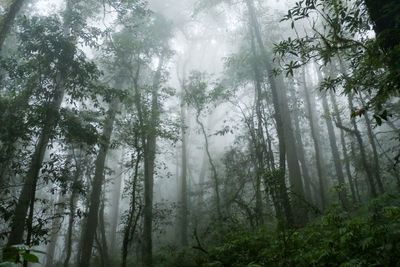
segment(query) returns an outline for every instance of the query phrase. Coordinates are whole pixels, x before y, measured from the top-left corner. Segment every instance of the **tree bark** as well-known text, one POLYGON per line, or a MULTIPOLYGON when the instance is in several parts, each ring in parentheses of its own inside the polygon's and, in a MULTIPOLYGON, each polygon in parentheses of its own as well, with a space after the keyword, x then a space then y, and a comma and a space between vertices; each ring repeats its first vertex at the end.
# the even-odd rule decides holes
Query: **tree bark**
POLYGON ((186 128, 186 118, 185 105, 182 99, 180 115, 181 119, 181 126, 182 148, 181 159, 182 169, 180 179, 181 184, 180 185, 180 214, 179 219, 180 225, 179 230, 180 228, 180 242, 183 247, 186 247, 188 244, 187 232, 188 226, 188 205, 187 182, 187 144, 186 137, 187 139, 186 128))
POLYGON ((103 133, 100 140, 100 147, 95 164, 95 174, 92 183, 92 190, 90 196, 90 205, 84 232, 83 233, 83 237, 81 257, 79 261, 78 267, 85 267, 89 266, 92 253, 92 249, 95 235, 98 224, 98 217, 102 187, 104 180, 104 172, 105 162, 110 143, 114 123, 119 104, 119 99, 113 99, 108 110, 106 120, 105 118, 103 133))
POLYGON ((143 142, 145 147, 144 152, 144 191, 143 230, 143 237, 142 250, 143 264, 145 267, 149 267, 153 266, 152 257, 152 240, 153 206, 153 197, 154 175, 156 148, 157 130, 159 115, 158 91, 161 80, 161 71, 163 66, 164 56, 162 54, 154 77, 153 83, 152 94, 151 112, 148 131, 146 135, 146 142, 143 142))
POLYGON ((21 9, 25 1, 26 0, 14 0, 11 4, 7 12, 4 16, 0 24, 0 54, 1 56, 2 49, 5 41, 14 23, 15 19, 17 15, 21 9))

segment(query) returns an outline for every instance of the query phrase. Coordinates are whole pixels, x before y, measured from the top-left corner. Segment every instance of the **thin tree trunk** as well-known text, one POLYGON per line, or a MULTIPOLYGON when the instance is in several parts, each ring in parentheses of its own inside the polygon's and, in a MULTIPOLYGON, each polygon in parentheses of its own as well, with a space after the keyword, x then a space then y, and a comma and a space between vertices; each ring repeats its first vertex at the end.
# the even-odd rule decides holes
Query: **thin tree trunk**
POLYGON ((141 152, 136 143, 137 155, 135 165, 133 181, 132 186, 132 193, 130 201, 130 207, 128 217, 124 231, 123 241, 122 246, 122 262, 121 267, 127 267, 127 262, 128 248, 131 241, 131 237, 136 229, 136 223, 139 217, 140 213, 140 208, 137 212, 136 202, 136 198, 138 179, 139 167, 141 160, 141 152), (136 221, 134 221, 135 214, 136 212, 136 221))
MULTIPOLYGON (((353 202, 357 202, 356 192, 355 189, 353 177, 351 171, 349 156, 347 149, 345 136, 343 128, 339 128, 342 148, 343 158, 344 158, 345 168, 350 187, 353 202)), ((330 94, 330 98, 333 105, 334 113, 336 120, 336 122, 340 125, 342 125, 342 121, 339 110, 335 95, 332 91, 329 91, 330 94)))
POLYGON ((186 131, 186 116, 185 105, 182 99, 180 115, 181 117, 181 125, 182 147, 181 159, 182 167, 181 176, 180 183, 181 181, 180 190, 180 216, 179 220, 180 224, 179 230, 180 228, 180 242, 183 247, 186 247, 188 244, 187 234, 188 224, 188 206, 187 183, 187 145, 186 140, 187 136, 186 131))
POLYGON ((325 178, 326 180, 324 169, 324 163, 323 154, 321 150, 320 131, 318 126, 318 122, 316 117, 316 113, 313 107, 315 100, 315 98, 310 91, 306 82, 306 75, 305 70, 303 67, 302 76, 302 81, 303 85, 306 108, 309 122, 311 131, 311 135, 314 145, 318 177, 319 181, 319 191, 322 209, 326 209, 325 208, 327 204, 326 196, 326 183, 325 178))
POLYGON ((339 149, 338 149, 336 137, 332 120, 326 95, 322 95, 322 101, 324 112, 325 118, 325 122, 327 127, 330 145, 336 173, 338 181, 339 188, 338 194, 339 192, 339 198, 344 208, 347 209, 349 208, 349 203, 347 197, 347 192, 346 192, 344 176, 342 164, 340 158, 339 149))
MULTIPOLYGON (((372 124, 368 114, 366 110, 363 115, 365 119, 367 130, 368 139, 369 139, 373 154, 374 166, 373 170, 374 170, 375 177, 379 192, 382 194, 384 193, 384 189, 380 173, 381 173, 381 171, 378 152, 377 153, 377 149, 372 128, 372 124)), ((361 102, 365 108, 366 105, 365 102, 361 94, 359 94, 361 102)))
MULTIPOLYGON (((352 118, 351 120, 360 151, 361 161, 367 177, 368 185, 369 183, 370 194, 372 198, 375 198, 377 195, 374 178, 372 174, 372 171, 369 166, 364 146, 364 143, 360 132, 359 132, 357 124, 355 118, 352 118)), ((348 96, 348 102, 351 112, 354 112, 353 97, 351 93, 349 93, 348 96)))
MULTIPOLYGON (((301 165, 303 180, 304 178, 304 189, 306 200, 310 203, 314 203, 313 201, 313 197, 311 185, 311 179, 308 168, 308 164, 306 161, 306 155, 302 138, 300 124, 300 120, 299 111, 296 106, 294 111, 293 110, 294 119, 293 119, 295 127, 295 133, 298 156, 301 165)), ((296 101, 297 97, 296 97, 294 89, 292 89, 291 91, 290 89, 291 95, 292 101, 296 101)), ((297 106, 297 103, 294 105, 297 106)))

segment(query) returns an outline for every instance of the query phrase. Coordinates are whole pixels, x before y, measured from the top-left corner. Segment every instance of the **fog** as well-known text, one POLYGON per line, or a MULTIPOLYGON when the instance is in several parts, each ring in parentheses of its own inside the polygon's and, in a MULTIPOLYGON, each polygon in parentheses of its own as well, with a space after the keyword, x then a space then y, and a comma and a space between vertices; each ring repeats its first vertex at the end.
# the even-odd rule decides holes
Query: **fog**
POLYGON ((398 60, 399 28, 395 21, 400 17, 395 1, 385 0, 386 11, 369 1, 225 0, 86 0, 6 0, 0 2, 0 226, 1 266, 103 266, 239 266, 374 265, 391 266, 398 254, 398 216, 400 181, 398 160, 400 135, 398 60), (371 254, 385 246, 380 256, 371 254), (384 233, 377 230, 386 225, 384 233))

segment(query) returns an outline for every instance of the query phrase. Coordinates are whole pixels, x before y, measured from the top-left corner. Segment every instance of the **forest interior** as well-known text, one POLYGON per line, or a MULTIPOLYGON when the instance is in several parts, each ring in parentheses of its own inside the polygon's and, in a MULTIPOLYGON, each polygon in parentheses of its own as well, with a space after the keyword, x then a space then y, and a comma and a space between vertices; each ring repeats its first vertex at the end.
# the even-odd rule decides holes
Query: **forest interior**
POLYGON ((321 266, 400 266, 400 0, 0 0, 0 266, 90 267, 139 266, 202 267, 321 266))

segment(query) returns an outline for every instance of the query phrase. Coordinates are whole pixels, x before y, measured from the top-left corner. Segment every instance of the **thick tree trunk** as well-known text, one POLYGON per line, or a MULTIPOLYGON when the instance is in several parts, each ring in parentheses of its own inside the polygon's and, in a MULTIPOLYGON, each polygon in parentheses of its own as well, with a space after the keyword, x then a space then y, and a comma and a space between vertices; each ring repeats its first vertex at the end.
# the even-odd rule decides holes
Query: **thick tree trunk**
POLYGON ((143 264, 145 267, 149 267, 153 266, 152 257, 152 240, 153 206, 153 197, 154 175, 156 148, 156 143, 157 135, 156 130, 158 125, 159 115, 158 91, 159 89, 161 78, 161 72, 163 64, 164 55, 161 56, 154 78, 152 92, 151 114, 148 132, 145 144, 144 155, 144 164, 145 168, 144 173, 144 205, 143 216, 144 214, 143 223, 143 237, 142 250, 143 264))
POLYGON ((26 0, 14 0, 11 4, 7 12, 4 16, 0 23, 0 56, 2 51, 3 45, 14 23, 15 19, 17 15, 21 9, 25 1, 26 0))
POLYGON ((104 202, 104 195, 102 200, 99 212, 99 229, 101 241, 102 256, 103 256, 104 267, 109 267, 111 266, 109 258, 107 241, 106 237, 105 224, 104 211, 105 207, 104 202))
POLYGON ((78 267, 85 267, 89 266, 92 253, 92 250, 94 239, 98 224, 98 217, 102 187, 104 180, 104 172, 105 162, 110 143, 111 136, 115 119, 119 104, 119 99, 114 99, 111 103, 104 124, 103 133, 100 140, 100 147, 95 164, 95 174, 92 183, 92 190, 90 196, 90 205, 84 232, 83 233, 83 239, 81 257, 79 261, 78 267))
MULTIPOLYGON (((121 163, 120 170, 120 171, 114 178, 113 193, 112 202, 111 217, 110 215, 111 220, 110 231, 110 254, 113 254, 118 249, 118 245, 116 244, 116 240, 117 228, 119 220, 119 206, 121 195, 121 185, 122 181, 123 167, 121 163)), ((121 153, 124 154, 124 152, 121 153)))

